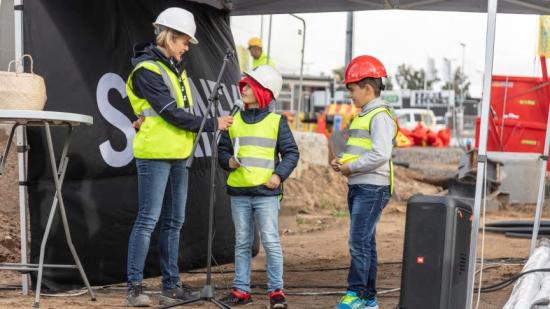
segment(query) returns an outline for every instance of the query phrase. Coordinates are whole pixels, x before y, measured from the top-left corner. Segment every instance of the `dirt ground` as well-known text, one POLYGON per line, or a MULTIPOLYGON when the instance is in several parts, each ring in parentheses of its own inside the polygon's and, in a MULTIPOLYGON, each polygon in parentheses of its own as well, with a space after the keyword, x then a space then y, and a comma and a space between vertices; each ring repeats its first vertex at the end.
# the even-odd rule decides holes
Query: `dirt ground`
MULTIPOLYGON (((333 308, 341 296, 332 294, 344 292, 349 261, 347 241, 349 218, 345 201, 346 188, 345 179, 331 171, 328 167, 318 166, 307 170, 300 179, 291 179, 286 182, 285 197, 281 212, 280 229, 284 253, 285 283, 290 308, 333 308), (299 294, 325 293, 331 295, 296 295, 299 294)), ((378 282, 380 308, 396 308, 399 300, 399 292, 394 290, 400 287, 401 267, 405 221, 406 200, 414 193, 434 194, 440 192, 440 188, 418 181, 422 177, 413 169, 397 168, 396 196, 385 209, 377 229, 377 236, 379 259, 378 282)), ((7 165, 7 173, 0 178, 0 262, 16 262, 19 258, 19 233, 16 195, 11 194, 17 187, 9 182, 15 182, 15 167, 13 156, 7 165)), ((75 296, 42 297, 41 308, 123 308, 125 293, 125 284, 97 288, 97 301, 91 302, 87 294, 75 296)), ((487 233, 485 241, 485 259, 524 258, 528 255, 529 240, 505 237, 499 234, 487 233)), ((29 308, 33 302, 32 295, 22 296, 19 290, 12 288, 20 284, 20 274, 8 271, 0 271, 0 308, 29 308)), ((265 256, 263 249, 253 261, 254 304, 245 308, 265 308, 267 304, 264 286, 266 282, 265 267, 265 256)), ((525 206, 520 208, 508 207, 499 211, 488 213, 486 220, 491 221, 506 219, 532 219, 533 207, 525 206)), ((483 285, 498 282, 520 271, 522 266, 502 264, 486 270, 483 276, 483 285)), ((233 264, 216 267, 213 280, 218 290, 218 296, 225 294, 231 286, 233 264)), ((482 294, 479 308, 502 308, 510 293, 511 287, 495 292, 482 294)), ((203 286, 205 275, 199 271, 180 274, 183 281, 197 288, 203 286)), ((154 302, 158 302, 159 278, 146 279, 146 287, 154 302)), ((209 302, 201 305, 185 306, 189 308, 217 308, 209 302)), ((444 169, 456 169, 456 162, 445 163, 444 169)))

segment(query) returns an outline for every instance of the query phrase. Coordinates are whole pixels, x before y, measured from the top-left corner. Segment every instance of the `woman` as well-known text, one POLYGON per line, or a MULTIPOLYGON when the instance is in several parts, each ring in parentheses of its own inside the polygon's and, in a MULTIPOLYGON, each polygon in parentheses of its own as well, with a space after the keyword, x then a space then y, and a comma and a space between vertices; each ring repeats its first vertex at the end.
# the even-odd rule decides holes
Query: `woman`
MULTIPOLYGON (((180 230, 184 222, 188 182, 188 174, 185 166, 186 160, 190 155, 202 118, 192 114, 193 101, 187 76, 181 62, 183 54, 189 50, 189 43, 198 44, 195 34, 196 27, 193 15, 182 8, 168 8, 159 15, 154 25, 156 37, 156 44, 135 45, 132 63, 135 67, 128 79, 126 88, 134 113, 140 117, 139 129, 133 142, 133 149, 137 167, 139 211, 129 239, 127 272, 128 276, 128 287, 127 306, 150 306, 150 298, 143 293, 142 285, 144 265, 149 248, 151 234, 160 216, 159 254, 162 277, 162 291, 160 297, 160 304, 168 304, 176 301, 189 299, 192 295, 189 289, 179 284, 178 255, 180 230)), ((227 129, 233 121, 231 116, 206 119, 204 130, 208 132, 227 129)))

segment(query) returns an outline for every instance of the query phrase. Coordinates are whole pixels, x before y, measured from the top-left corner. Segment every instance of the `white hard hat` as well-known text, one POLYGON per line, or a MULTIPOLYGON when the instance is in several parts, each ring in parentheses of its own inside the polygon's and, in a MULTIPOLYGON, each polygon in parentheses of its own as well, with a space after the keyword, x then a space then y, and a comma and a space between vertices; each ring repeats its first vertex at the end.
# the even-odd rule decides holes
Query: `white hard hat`
POLYGON ((277 99, 280 93, 282 86, 283 81, 282 76, 276 69, 269 65, 261 65, 252 70, 244 73, 256 81, 262 86, 272 92, 274 99, 277 99))
POLYGON ((153 24, 155 27, 162 26, 172 29, 185 34, 189 35, 191 38, 190 42, 193 44, 198 44, 198 40, 195 38, 196 26, 193 14, 190 12, 184 9, 176 7, 172 7, 165 10, 159 14, 156 20, 153 24))

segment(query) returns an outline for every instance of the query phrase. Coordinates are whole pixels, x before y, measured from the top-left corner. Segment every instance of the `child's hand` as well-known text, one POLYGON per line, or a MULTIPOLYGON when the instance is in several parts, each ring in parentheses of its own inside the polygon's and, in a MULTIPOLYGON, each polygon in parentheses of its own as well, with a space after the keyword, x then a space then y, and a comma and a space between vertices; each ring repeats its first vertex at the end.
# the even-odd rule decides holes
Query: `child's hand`
POLYGON ((331 162, 331 167, 332 167, 334 171, 339 172, 340 170, 340 169, 341 164, 339 162, 339 158, 334 158, 331 162))
POLYGON ((241 166, 240 165, 234 158, 235 157, 230 157, 229 162, 228 161, 229 166, 231 169, 235 169, 241 166))
POLYGON ((264 185, 270 189, 274 189, 278 188, 281 182, 281 178, 276 174, 273 174, 269 180, 269 181, 264 185))
POLYGON ((351 172, 350 168, 349 168, 348 164, 344 164, 339 166, 340 171, 342 174, 343 175, 347 177, 350 176, 351 172))

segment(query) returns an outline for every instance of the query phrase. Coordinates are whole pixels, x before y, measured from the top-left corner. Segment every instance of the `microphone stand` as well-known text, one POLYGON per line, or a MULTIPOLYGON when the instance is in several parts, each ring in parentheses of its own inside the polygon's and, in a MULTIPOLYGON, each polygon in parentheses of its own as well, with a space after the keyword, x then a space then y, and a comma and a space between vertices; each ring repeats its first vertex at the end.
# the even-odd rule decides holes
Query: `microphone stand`
MULTIPOLYGON (((212 284, 212 275, 211 268, 214 214, 215 192, 215 179, 218 155, 218 146, 219 130, 216 130, 211 141, 211 149, 212 153, 211 157, 210 178, 209 205, 208 232, 206 282, 201 290, 199 295, 192 299, 184 301, 179 301, 172 304, 157 307, 157 309, 163 309, 168 308, 205 301, 210 302, 223 309, 231 309, 231 307, 216 299, 215 298, 215 289, 212 284)), ((219 96, 220 82, 228 62, 233 55, 232 49, 228 49, 225 54, 221 68, 215 85, 208 99, 208 105, 206 111, 216 117, 217 111, 217 107, 219 103, 219 96)), ((186 168, 190 169, 193 163, 194 155, 204 128, 207 117, 207 114, 203 118, 192 149, 191 156, 187 159, 186 168)))

